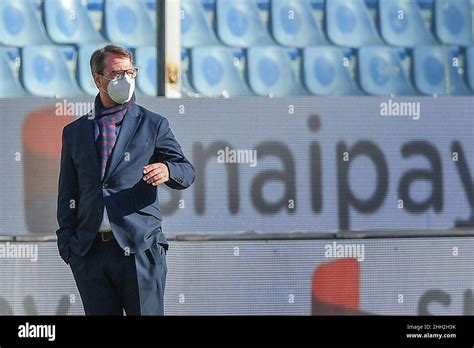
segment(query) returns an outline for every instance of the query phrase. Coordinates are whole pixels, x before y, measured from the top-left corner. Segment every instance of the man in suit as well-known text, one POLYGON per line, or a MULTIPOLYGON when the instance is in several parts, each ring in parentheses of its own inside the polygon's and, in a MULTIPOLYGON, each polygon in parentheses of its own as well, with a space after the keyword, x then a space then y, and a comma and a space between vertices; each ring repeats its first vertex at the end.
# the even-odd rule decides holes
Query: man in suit
POLYGON ((167 119, 136 104, 134 90, 137 71, 133 65, 132 54, 119 46, 109 45, 94 52, 90 61, 91 71, 99 93, 95 99, 94 110, 66 126, 63 131, 60 175, 59 179, 57 216, 59 225, 57 232, 58 247, 61 258, 70 266, 80 293, 86 315, 123 315, 124 310, 127 315, 164 315, 164 293, 167 270, 166 261, 168 243, 161 229, 161 216, 157 191, 158 185, 165 184, 172 189, 185 189, 193 183, 195 176, 194 167, 185 157, 171 130, 167 119))

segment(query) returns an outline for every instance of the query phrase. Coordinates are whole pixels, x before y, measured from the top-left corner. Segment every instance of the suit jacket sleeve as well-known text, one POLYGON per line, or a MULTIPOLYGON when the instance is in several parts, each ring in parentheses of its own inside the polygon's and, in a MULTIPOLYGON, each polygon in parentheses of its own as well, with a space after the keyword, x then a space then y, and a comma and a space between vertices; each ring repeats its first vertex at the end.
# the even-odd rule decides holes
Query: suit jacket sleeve
POLYGON ((56 232, 59 252, 64 261, 67 263, 69 259, 69 242, 71 237, 75 234, 77 225, 78 190, 78 184, 77 175, 66 139, 65 132, 63 129, 61 159, 58 192, 58 196, 57 217, 59 228, 56 232))
POLYGON ((177 142, 166 118, 163 118, 159 126, 155 144, 155 154, 157 155, 158 161, 166 164, 169 170, 169 174, 170 180, 165 184, 169 187, 175 189, 184 189, 190 186, 194 182, 195 176, 195 170, 191 163, 186 159, 178 142, 177 142))

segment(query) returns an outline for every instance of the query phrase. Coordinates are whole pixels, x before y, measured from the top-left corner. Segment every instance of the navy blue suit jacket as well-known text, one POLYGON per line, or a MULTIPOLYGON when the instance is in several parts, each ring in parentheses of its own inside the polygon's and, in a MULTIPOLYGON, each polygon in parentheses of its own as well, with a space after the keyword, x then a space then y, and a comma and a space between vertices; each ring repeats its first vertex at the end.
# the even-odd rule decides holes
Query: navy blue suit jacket
POLYGON ((193 166, 185 157, 169 126, 168 119, 133 103, 128 110, 122 124, 120 133, 107 166, 104 178, 100 178, 99 158, 94 137, 94 122, 90 114, 85 115, 64 127, 62 139, 61 165, 59 179, 57 217, 59 226, 57 233, 59 254, 67 264, 71 251, 82 256, 86 254, 96 237, 103 217, 103 210, 105 205, 114 235, 122 249, 134 253, 148 249, 153 243, 168 244, 161 230, 161 216, 157 191, 157 187, 143 181, 143 167, 148 164, 160 162, 165 163, 169 169, 170 180, 165 184, 174 189, 184 189, 190 186, 196 177, 193 166))

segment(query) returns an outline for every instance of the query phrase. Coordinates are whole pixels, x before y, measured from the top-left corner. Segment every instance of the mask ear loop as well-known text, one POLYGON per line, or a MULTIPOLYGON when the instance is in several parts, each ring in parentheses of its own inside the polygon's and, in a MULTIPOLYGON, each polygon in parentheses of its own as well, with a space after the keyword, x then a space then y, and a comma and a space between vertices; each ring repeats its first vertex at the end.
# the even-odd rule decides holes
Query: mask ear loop
POLYGON ((99 89, 100 89, 106 93, 108 95, 109 95, 110 98, 110 96, 108 92, 108 91, 104 89, 100 86, 99 85, 99 89))
MULTIPOLYGON (((108 91, 103 88, 101 87, 103 86, 98 86, 99 90, 100 89, 109 95, 110 98, 109 92, 108 94, 108 91)), ((106 80, 113 81, 113 79, 110 79, 98 73, 95 73, 98 75, 106 79, 106 80)))

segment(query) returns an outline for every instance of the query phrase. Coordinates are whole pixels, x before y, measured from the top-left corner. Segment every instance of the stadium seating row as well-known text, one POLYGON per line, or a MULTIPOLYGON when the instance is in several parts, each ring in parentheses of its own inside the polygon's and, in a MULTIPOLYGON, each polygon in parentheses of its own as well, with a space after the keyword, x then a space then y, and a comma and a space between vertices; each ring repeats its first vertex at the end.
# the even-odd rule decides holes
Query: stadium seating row
POLYGON ((92 9, 101 11, 102 15, 100 31, 97 29, 92 20, 87 7, 82 4, 81 0, 42 0, 42 5, 38 6, 38 2, 34 0, 1 0, 0 5, 0 15, 3 20, 0 23, 0 44, 7 46, 13 46, 22 47, 30 45, 59 44, 88 44, 108 41, 127 46, 139 46, 156 45, 156 27, 146 10, 149 0, 128 1, 124 0, 89 0, 92 9))
POLYGON ((378 95, 474 95, 474 46, 464 50, 454 46, 418 46, 411 50, 382 46, 365 46, 356 51, 334 46, 314 46, 303 48, 301 56, 298 50, 273 46, 257 46, 249 48, 246 52, 221 46, 202 46, 191 49, 188 65, 189 86, 202 94, 215 96, 258 95, 264 96, 315 95, 357 95, 361 94, 378 95))
POLYGON ((332 44, 344 47, 357 48, 366 45, 390 45, 402 47, 413 47, 417 45, 432 45, 439 44, 469 46, 473 44, 472 8, 470 0, 310 0, 220 0, 214 1, 182 0, 182 43, 184 47, 193 47, 203 45, 223 44, 234 47, 249 47, 257 45, 280 45, 290 47, 301 47, 332 44), (267 22, 261 14, 262 10, 268 9, 270 18, 267 22), (318 21, 314 13, 319 9, 324 20, 318 21), (215 16, 209 19, 205 11, 213 13, 215 4, 215 16), (424 16, 423 11, 427 12, 430 16, 424 16), (371 8, 376 11, 372 16, 371 8))
MULTIPOLYGON (((356 48, 366 45, 389 45, 401 47, 441 44, 463 46, 473 45, 472 5, 470 0, 274 0, 181 0, 181 11, 182 45, 187 48, 203 45, 214 45, 221 44, 233 47, 249 47, 259 45, 280 45, 290 47, 302 47, 328 44, 356 48), (316 14, 320 10, 320 21, 316 14), (428 11, 429 16, 422 15, 428 11)), ((85 44, 108 41, 132 47, 156 45, 156 27, 146 7, 154 0, 88 0, 86 7, 80 0, 40 0, 41 6, 34 0, 1 0, 0 5, 0 16, 3 20, 0 25, 0 44, 7 46, 23 46, 45 44, 85 44), (89 13, 97 9, 102 15, 99 28, 95 26, 89 13)))
MULTIPOLYGON (((211 95, 319 95, 396 94, 401 95, 422 94, 459 95, 472 94, 474 56, 472 52, 472 13, 474 0, 202 0, 181 0, 182 55, 183 65, 182 81, 185 93, 211 95)), ((156 95, 156 26, 152 20, 156 6, 155 0, 68 0, 1 0, 0 5, 0 56, 3 82, 0 91, 1 97, 29 94, 43 96, 68 96, 97 93, 89 71, 89 58, 93 50, 109 42, 121 44, 134 51, 140 72, 137 78, 138 90, 149 95, 156 95), (94 23, 92 13, 99 13, 100 23, 94 23)))
MULTIPOLYGON (((88 45, 82 45, 77 52, 74 46, 58 45, 44 45, 30 46, 22 48, 0 46, 0 65, 2 80, 0 87, 0 97, 12 97, 28 95, 47 97, 66 97, 97 94, 98 91, 91 76, 89 62, 92 52, 103 45, 101 44, 92 44, 88 45)), ((156 95, 157 91, 156 66, 156 46, 145 46, 134 49, 134 55, 136 64, 140 69, 137 79, 138 93, 143 93, 149 95, 156 95)))
MULTIPOLYGON (((185 93, 218 96, 260 95, 264 96, 315 95, 357 95, 361 94, 378 95, 474 95, 474 46, 463 48, 455 46, 417 46, 413 50, 386 46, 364 46, 357 50, 343 48, 335 46, 309 46, 302 50, 277 46, 255 46, 248 49, 240 49, 217 45, 213 46, 201 46, 182 50, 183 72, 181 76, 185 93)), ((89 63, 90 55, 100 44, 82 45, 77 52, 73 46, 39 45, 21 48, 0 46, 0 63, 2 78, 0 97, 14 97, 28 94, 47 97, 90 95, 95 95, 97 91, 90 74, 89 63)), ((156 49, 153 45, 134 49, 136 64, 140 70, 137 76, 138 91, 148 95, 156 95, 156 49)))

